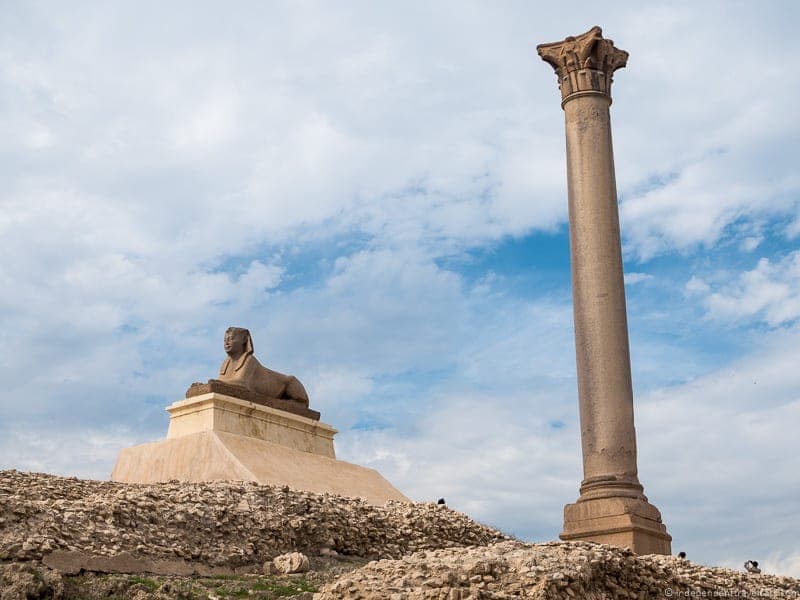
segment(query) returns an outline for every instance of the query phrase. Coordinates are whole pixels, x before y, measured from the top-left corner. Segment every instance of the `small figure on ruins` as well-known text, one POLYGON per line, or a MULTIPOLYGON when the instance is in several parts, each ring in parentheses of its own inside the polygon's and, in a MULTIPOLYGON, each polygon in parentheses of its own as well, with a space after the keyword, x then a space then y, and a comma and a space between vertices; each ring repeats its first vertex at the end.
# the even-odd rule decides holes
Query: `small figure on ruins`
POLYGON ((753 574, 760 574, 761 570, 758 566, 758 561, 749 560, 744 563, 744 567, 747 572, 753 574))

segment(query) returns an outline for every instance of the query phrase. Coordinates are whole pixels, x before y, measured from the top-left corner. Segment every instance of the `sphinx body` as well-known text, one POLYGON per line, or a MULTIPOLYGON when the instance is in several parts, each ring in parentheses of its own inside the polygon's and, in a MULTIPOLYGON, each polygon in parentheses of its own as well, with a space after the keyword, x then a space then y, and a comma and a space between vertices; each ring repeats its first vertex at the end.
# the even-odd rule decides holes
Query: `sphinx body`
POLYGON ((274 371, 265 367, 255 358, 252 338, 249 330, 237 327, 231 327, 226 330, 224 338, 224 346, 227 356, 220 369, 219 380, 225 384, 243 388, 258 396, 282 400, 289 400, 301 403, 304 407, 308 407, 309 400, 306 390, 297 378, 274 371))
POLYGON ((235 360, 228 356, 222 364, 219 375, 219 380, 228 384, 241 386, 258 394, 262 394, 272 398, 293 400, 308 406, 308 395, 303 385, 296 377, 277 372, 263 366, 250 351, 243 354, 235 360))

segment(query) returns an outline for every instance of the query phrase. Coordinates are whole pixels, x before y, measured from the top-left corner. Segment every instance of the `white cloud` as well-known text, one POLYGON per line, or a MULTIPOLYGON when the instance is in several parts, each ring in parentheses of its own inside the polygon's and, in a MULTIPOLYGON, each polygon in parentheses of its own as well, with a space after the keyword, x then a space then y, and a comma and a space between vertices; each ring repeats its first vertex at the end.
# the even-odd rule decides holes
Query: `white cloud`
POLYGON ((252 260, 246 271, 239 276, 236 283, 236 287, 231 295, 234 301, 250 304, 256 300, 262 300, 266 291, 276 288, 281 282, 282 276, 285 270, 283 267, 275 264, 266 265, 257 260, 252 260))
POLYGON ((335 422, 337 428, 345 429, 354 425, 359 420, 359 406, 373 401, 376 394, 376 384, 369 369, 365 367, 361 369, 348 369, 341 366, 326 368, 320 368, 307 373, 310 384, 308 388, 309 395, 313 400, 314 409, 321 411, 330 422, 335 422))
POLYGON ((782 574, 796 578, 800 578, 800 552, 787 553, 781 552, 771 552, 765 559, 758 561, 763 573, 767 573, 782 574))
POLYGON ((0 453, 3 457, 3 469, 7 466, 24 471, 39 472, 101 480, 105 480, 109 478, 121 444, 126 447, 151 441, 140 431, 134 431, 132 427, 76 427, 56 433, 48 427, 37 430, 17 432, 4 429, 0 445, 0 453), (78 465, 74 461, 74 456, 81 456, 81 461, 78 465))
POLYGON ((788 240, 793 240, 800 235, 800 215, 786 227, 785 234, 788 240))
POLYGON ((241 125, 238 121, 238 98, 228 90, 224 90, 211 95, 203 100, 188 114, 182 115, 171 133, 175 144, 182 152, 201 152, 225 146, 231 139, 241 125))
POLYGON ((564 503, 573 501, 577 495, 580 456, 576 451, 575 437, 577 433, 574 421, 569 427, 554 428, 548 418, 555 414, 573 421, 574 407, 560 402, 556 407, 546 407, 547 400, 538 396, 510 395, 453 396, 447 394, 432 398, 433 402, 419 419, 410 434, 387 430, 346 432, 336 441, 340 457, 378 469, 406 494, 419 501, 434 501, 443 496, 450 507, 466 512, 474 518, 501 528, 507 532, 530 537, 542 541, 555 538, 561 525, 559 517, 564 503))
MULTIPOLYGON (((673 549, 686 551, 692 558, 705 563, 716 561, 738 567, 748 559, 793 551, 793 544, 781 532, 796 526, 797 456, 785 450, 793 446, 795 434, 792 424, 800 417, 800 375, 794 366, 800 358, 798 330, 779 331, 752 348, 750 355, 689 383, 654 391, 638 400, 637 425, 642 479, 649 497, 659 506, 674 538, 673 549)), ((789 563, 779 565, 773 560, 774 572, 798 576, 789 563)))
POLYGON ((699 294, 708 293, 711 288, 709 284, 705 281, 697 276, 692 276, 685 286, 685 289, 688 294, 699 294))
POLYGON ((795 251, 773 263, 767 258, 761 258, 754 269, 742 272, 732 279, 721 274, 707 281, 695 276, 686 284, 687 291, 703 294, 708 316, 717 319, 738 321, 748 319, 762 320, 772 327, 795 321, 800 315, 800 251, 795 251))
MULTIPOLYGON (((750 156, 738 151, 733 153, 714 154, 679 169, 675 177, 643 193, 633 195, 622 203, 620 208, 627 247, 644 260, 672 249, 687 251, 696 246, 711 247, 720 241, 737 219, 794 212, 797 197, 800 192, 800 180, 789 174, 777 181, 765 173, 761 181, 742 165, 753 160, 750 156)), ((748 235, 741 243, 753 245, 758 239, 748 235)), ((785 142, 775 140, 771 143, 779 145, 785 142)))
POLYGON ((629 26, 624 29, 631 56, 628 67, 615 78, 615 102, 611 109, 615 128, 615 154, 622 201, 620 208, 626 251, 644 260, 673 251, 685 252, 712 247, 731 235, 749 237, 753 234, 729 231, 742 221, 782 218, 796 213, 800 187, 800 179, 789 165, 800 134, 797 121, 787 122, 783 115, 792 113, 793 97, 800 88, 800 78, 795 71, 787 79, 779 66, 798 41, 780 30, 776 13, 763 13, 754 6, 728 6, 724 16, 697 11, 688 5, 675 3, 627 12, 629 26), (769 58, 759 53, 738 53, 739 41, 746 37, 757 47, 770 47, 769 58), (736 79, 724 68, 709 73, 704 64, 736 64, 736 79), (774 94, 760 93, 765 88, 782 90, 774 94), (758 81, 758 85, 742 85, 742 81, 758 81), (656 28, 641 24, 657 22, 656 28), (715 89, 711 97, 704 91, 715 89))
POLYGON ((750 236, 743 239, 740 244, 740 247, 743 251, 750 252, 756 249, 763 241, 763 236, 750 236))

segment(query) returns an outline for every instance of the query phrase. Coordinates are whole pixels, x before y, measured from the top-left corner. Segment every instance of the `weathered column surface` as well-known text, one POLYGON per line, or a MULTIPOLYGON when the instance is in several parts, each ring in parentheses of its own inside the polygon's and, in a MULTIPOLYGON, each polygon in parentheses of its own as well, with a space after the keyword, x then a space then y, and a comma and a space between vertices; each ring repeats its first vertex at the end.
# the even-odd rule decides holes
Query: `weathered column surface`
POLYGON ((577 503, 565 506, 562 539, 594 541, 629 547, 639 553, 670 553, 670 539, 658 510, 649 503, 638 480, 630 362, 616 187, 610 123, 611 85, 613 72, 626 65, 628 53, 614 47, 613 42, 603 38, 599 26, 586 33, 557 42, 538 46, 539 55, 555 69, 561 92, 566 128, 570 238, 577 368, 584 477, 577 503))

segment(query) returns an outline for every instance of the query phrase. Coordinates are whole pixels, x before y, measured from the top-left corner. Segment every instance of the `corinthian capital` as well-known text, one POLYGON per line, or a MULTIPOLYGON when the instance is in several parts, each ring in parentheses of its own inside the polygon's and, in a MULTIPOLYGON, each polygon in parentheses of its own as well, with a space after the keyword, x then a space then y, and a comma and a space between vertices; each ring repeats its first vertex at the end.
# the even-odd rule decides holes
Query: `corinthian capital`
POLYGON ((612 40, 603 38, 601 28, 596 26, 587 32, 577 36, 569 36, 563 41, 538 45, 537 50, 541 58, 553 67, 557 75, 562 96, 562 106, 567 100, 576 95, 599 93, 609 96, 614 71, 625 66, 628 58, 628 53, 615 47, 612 40))

